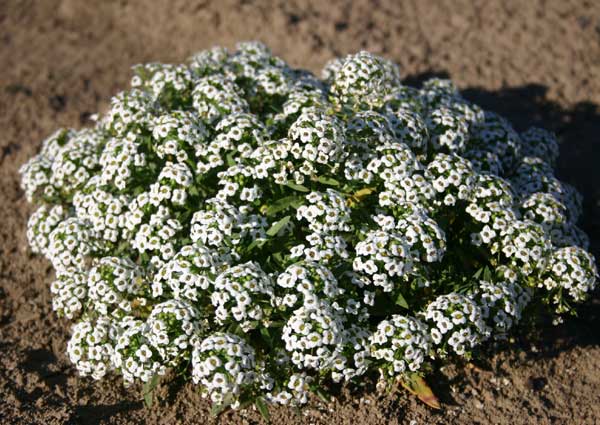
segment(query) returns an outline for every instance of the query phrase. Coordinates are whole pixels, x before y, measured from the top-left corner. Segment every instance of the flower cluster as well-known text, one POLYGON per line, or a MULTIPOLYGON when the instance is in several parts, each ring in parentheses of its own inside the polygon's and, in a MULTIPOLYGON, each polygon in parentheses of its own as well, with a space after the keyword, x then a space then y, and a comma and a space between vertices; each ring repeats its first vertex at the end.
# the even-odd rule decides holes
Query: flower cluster
POLYGON ((80 374, 84 376, 88 375, 98 380, 104 377, 113 367, 112 358, 114 351, 114 341, 118 332, 111 320, 106 317, 99 317, 96 321, 82 320, 73 326, 71 339, 69 341, 67 347, 67 352, 70 360, 76 367, 80 374))
POLYGON ((28 223, 27 237, 32 251, 38 253, 45 254, 49 246, 49 238, 51 233, 56 227, 67 215, 62 205, 56 205, 51 207, 43 205, 30 216, 28 223))
POLYGON ((504 282, 500 281, 493 283, 485 281, 480 281, 471 296, 482 311, 482 317, 496 339, 503 339, 512 326, 519 321, 525 308, 531 299, 531 290, 527 287, 524 288, 513 282, 504 282))
POLYGON ((268 275, 264 272, 259 264, 254 262, 249 262, 229 267, 217 277, 212 285, 214 289, 211 298, 212 303, 215 308, 215 315, 217 322, 226 323, 233 318, 243 330, 247 331, 257 326, 257 323, 267 319, 269 310, 272 305, 274 284, 268 275))
MULTIPOLYGON (((130 303, 136 296, 141 295, 143 278, 141 270, 137 265, 127 258, 115 257, 103 257, 97 261, 95 265, 91 268, 88 274, 87 291, 89 302, 93 305, 93 309, 102 315, 115 314, 116 310, 120 310, 124 313, 131 313, 131 307, 130 303)), ((145 303, 145 298, 141 298, 141 303, 145 303)))
POLYGON ((257 380, 257 368, 254 349, 241 337, 225 333, 216 332, 194 345, 192 353, 192 378, 195 383, 203 385, 204 394, 209 396, 213 403, 222 404, 226 398, 244 391, 251 391, 257 380))
POLYGON ((430 303, 422 314, 423 318, 429 326, 431 339, 437 349, 443 357, 449 352, 453 352, 458 355, 464 355, 468 353, 478 344, 489 337, 490 330, 485 323, 483 311, 479 305, 468 297, 455 293, 437 297, 434 301, 430 303))
POLYGON ((550 301, 557 305, 559 311, 568 311, 569 307, 569 302, 579 302, 585 299, 588 293, 594 289, 598 278, 598 273, 596 267, 594 258, 586 251, 579 247, 566 247, 555 250, 551 255, 545 270, 543 271, 539 286, 544 288, 552 294, 550 301))
POLYGON ((321 371, 339 367, 337 360, 341 355, 341 346, 343 339, 344 324, 342 315, 326 303, 321 303, 315 306, 307 307, 301 307, 293 312, 290 318, 285 325, 282 332, 282 340, 288 353, 290 353, 292 363, 299 368, 310 369, 321 371))
POLYGON ((553 133, 533 127, 519 134, 507 120, 466 100, 449 80, 430 79, 420 87, 403 86, 397 65, 365 51, 328 62, 320 79, 309 72, 292 68, 258 42, 240 43, 233 52, 219 47, 198 53, 185 64, 152 64, 136 66, 130 88, 116 95, 91 129, 57 131, 42 143, 41 152, 21 167, 23 193, 36 207, 29 220, 27 234, 32 251, 46 256, 57 272, 51 287, 53 310, 75 322, 66 351, 80 374, 99 379, 109 373, 121 375, 126 384, 153 382, 171 369, 188 376, 217 407, 270 403, 300 406, 327 382, 355 381, 373 369, 387 382, 428 372, 436 359, 473 355, 486 340, 506 338, 521 318, 545 305, 557 316, 571 312, 595 290, 598 274, 585 233, 578 227, 583 201, 575 189, 554 176, 559 144, 553 133))
POLYGON ((370 338, 370 345, 373 358, 382 364, 386 374, 392 378, 407 371, 418 371, 429 356, 432 346, 431 337, 425 324, 418 319, 395 314, 380 322, 370 338))

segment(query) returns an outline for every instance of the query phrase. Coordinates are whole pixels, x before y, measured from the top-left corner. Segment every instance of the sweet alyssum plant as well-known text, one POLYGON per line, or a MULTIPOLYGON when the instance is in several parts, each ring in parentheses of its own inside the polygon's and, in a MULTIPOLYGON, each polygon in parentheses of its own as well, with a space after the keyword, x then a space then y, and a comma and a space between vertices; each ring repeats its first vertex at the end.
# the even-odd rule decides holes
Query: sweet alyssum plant
POLYGON ((110 373, 121 375, 125 383, 153 383, 170 369, 190 377, 218 409, 256 403, 263 413, 267 402, 295 405, 306 403, 309 393, 324 391, 326 382, 352 381, 371 370, 379 370, 384 381, 413 381, 431 369, 432 360, 471 355, 486 339, 503 338, 523 316, 540 310, 527 307, 546 305, 559 316, 570 312, 594 289, 597 277, 595 259, 587 252, 588 238, 576 225, 581 215, 581 198, 574 188, 553 176, 559 146, 553 134, 535 127, 518 134, 505 119, 465 100, 449 80, 431 79, 418 88, 402 85, 396 65, 367 51, 330 61, 319 79, 309 72, 292 68, 260 43, 241 43, 233 53, 221 48, 200 52, 183 65, 151 64, 136 66, 130 89, 118 94, 93 128, 60 130, 44 141, 41 152, 21 168, 23 190, 37 208, 29 220, 28 237, 33 251, 47 256, 57 273, 51 288, 54 310, 74 321, 67 354, 81 374, 100 379, 110 373))

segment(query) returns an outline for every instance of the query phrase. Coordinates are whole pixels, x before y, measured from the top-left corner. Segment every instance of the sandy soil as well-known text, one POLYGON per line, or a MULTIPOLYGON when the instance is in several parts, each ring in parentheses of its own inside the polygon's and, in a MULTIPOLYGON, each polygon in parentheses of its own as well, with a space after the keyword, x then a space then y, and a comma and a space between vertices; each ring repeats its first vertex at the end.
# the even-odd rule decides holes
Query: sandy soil
MULTIPOLYGON (((39 148, 41 140, 57 127, 86 125, 90 114, 106 106, 110 96, 127 85, 130 65, 145 61, 181 61, 194 51, 217 44, 231 46, 237 40, 260 39, 292 64, 316 71, 330 57, 365 49, 391 57, 400 64, 407 81, 416 83, 429 75, 449 75, 465 92, 467 97, 506 115, 520 128, 533 123, 555 130, 563 140, 560 176, 577 186, 585 195, 586 221, 582 224, 592 238, 595 255, 600 254, 600 143, 600 78, 600 1, 427 1, 359 0, 353 2, 321 1, 151 1, 2 0, 0 8, 0 424, 211 423, 207 405, 189 384, 179 382, 159 388, 159 402, 150 409, 144 408, 136 389, 123 389, 119 380, 98 383, 79 378, 64 356, 68 326, 51 312, 48 286, 53 274, 48 262, 29 253, 25 236, 26 218, 31 211, 19 187, 17 168, 39 148)), ((302 414, 284 409, 272 409, 273 423, 300 424, 374 424, 401 423, 472 424, 600 424, 600 334, 597 329, 600 312, 598 299, 587 304, 579 317, 558 328, 549 327, 495 355, 486 364, 450 366, 429 379, 443 403, 443 410, 435 413, 401 390, 387 395, 374 393, 371 381, 361 389, 342 389, 338 401, 328 405, 314 401, 302 414)), ((241 424, 261 422, 259 414, 251 412, 223 414, 216 422, 241 424)))

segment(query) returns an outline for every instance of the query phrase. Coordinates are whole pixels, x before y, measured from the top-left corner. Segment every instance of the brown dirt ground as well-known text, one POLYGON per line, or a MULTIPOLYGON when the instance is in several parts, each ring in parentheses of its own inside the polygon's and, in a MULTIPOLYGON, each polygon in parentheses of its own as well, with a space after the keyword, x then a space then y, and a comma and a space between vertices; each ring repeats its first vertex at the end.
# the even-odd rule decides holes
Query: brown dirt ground
MULTIPOLYGON (((449 75, 470 98, 509 117, 520 128, 533 123, 555 130, 563 140, 559 174, 582 190, 587 201, 584 227, 592 237, 594 254, 600 254, 600 186, 599 148, 600 124, 600 1, 396 1, 392 0, 322 1, 155 1, 2 0, 0 8, 0 423, 41 424, 211 423, 207 405, 185 382, 159 388, 159 403, 145 410, 137 391, 124 389, 117 379, 98 383, 79 378, 64 356, 68 326, 51 312, 48 285, 53 274, 49 263, 29 252, 24 232, 30 210, 19 187, 18 166, 37 151, 42 139, 58 127, 86 125, 90 114, 106 106, 110 96, 127 85, 130 65, 146 61, 183 61, 190 53, 216 44, 232 46, 235 41, 259 38, 292 64, 318 71, 327 58, 366 49, 397 60, 409 82, 418 82, 429 75, 449 75)), ((443 403, 443 410, 435 413, 401 390, 388 395, 374 393, 369 381, 364 389, 342 390, 339 400, 329 405, 314 401, 302 414, 285 409, 272 409, 273 423, 324 424, 430 423, 441 424, 591 424, 600 423, 600 334, 597 330, 600 306, 598 299, 587 304, 579 318, 557 328, 544 328, 539 334, 500 352, 479 367, 450 366, 429 379, 443 403)), ((260 423, 257 412, 223 414, 216 423, 260 423)))

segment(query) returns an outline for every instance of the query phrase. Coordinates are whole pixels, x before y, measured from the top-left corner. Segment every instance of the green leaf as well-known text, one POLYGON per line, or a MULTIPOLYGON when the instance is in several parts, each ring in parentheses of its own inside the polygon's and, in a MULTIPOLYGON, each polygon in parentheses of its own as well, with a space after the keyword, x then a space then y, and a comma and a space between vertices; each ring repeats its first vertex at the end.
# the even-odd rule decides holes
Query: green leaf
POLYGON ((406 300, 403 296, 402 293, 399 292, 397 295, 395 302, 396 304, 406 309, 409 309, 409 306, 406 300))
POLYGON ((231 333, 236 334, 243 333, 239 324, 240 323, 232 322, 227 328, 228 332, 231 333))
POLYGON ((320 388, 315 388, 314 392, 323 402, 327 403, 327 404, 331 402, 331 400, 329 396, 320 388))
POLYGON ((261 327, 260 330, 261 335, 269 347, 270 349, 272 346, 272 339, 268 328, 264 327, 261 327))
POLYGON ((329 185, 332 186, 339 186, 340 184, 337 180, 324 176, 319 176, 317 179, 317 181, 323 184, 329 185))
POLYGON ((146 190, 146 188, 142 186, 138 186, 133 189, 133 195, 136 196, 142 193, 146 190))
POLYGON ((216 404, 212 405, 210 412, 211 416, 215 417, 216 418, 218 416, 225 410, 235 401, 233 396, 231 393, 227 393, 224 397, 223 402, 220 404, 216 404))
POLYGON ((274 259, 279 266, 282 266, 284 262, 284 259, 280 251, 272 254, 273 259, 274 259))
POLYGON ((227 407, 225 404, 214 404, 213 406, 212 404, 210 411, 210 415, 215 418, 221 414, 227 407))
POLYGON ((292 216, 288 215, 275 223, 268 229, 266 233, 267 235, 272 237, 278 234, 281 229, 288 224, 292 216))
POLYGON ((196 162, 193 160, 189 158, 185 160, 185 162, 189 167, 190 169, 195 170, 197 166, 196 162))
POLYGON ((266 240, 264 239, 256 239, 250 243, 246 249, 247 252, 250 252, 256 248, 261 248, 266 242, 266 240))
POLYGON ((485 266, 483 273, 483 279, 488 282, 491 282, 492 280, 492 274, 490 268, 487 266, 485 266))
POLYGON ((237 164, 236 163, 236 162, 233 156, 233 154, 235 153, 231 152, 226 155, 226 161, 228 166, 231 167, 237 164))
POLYGON ((126 249, 130 248, 129 242, 125 241, 123 241, 118 245, 116 249, 116 253, 117 255, 121 255, 126 249))
POLYGON ((291 206, 299 206, 302 202, 302 197, 297 196, 293 194, 292 196, 288 196, 280 199, 275 202, 267 208, 265 214, 269 216, 273 215, 290 207, 291 206))
POLYGON ((294 190, 302 192, 310 192, 310 189, 302 185, 297 184, 290 182, 289 182, 284 185, 294 190))
POLYGON ((159 375, 154 375, 148 382, 144 383, 143 388, 143 393, 144 401, 147 407, 151 408, 153 404, 153 399, 154 391, 159 381, 159 375))
POLYGON ((256 399, 255 404, 258 410, 265 421, 270 422, 270 416, 268 408, 263 398, 260 397, 256 399))

